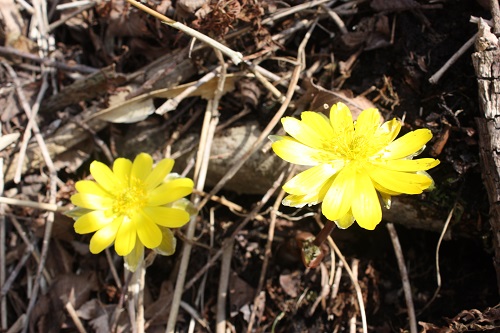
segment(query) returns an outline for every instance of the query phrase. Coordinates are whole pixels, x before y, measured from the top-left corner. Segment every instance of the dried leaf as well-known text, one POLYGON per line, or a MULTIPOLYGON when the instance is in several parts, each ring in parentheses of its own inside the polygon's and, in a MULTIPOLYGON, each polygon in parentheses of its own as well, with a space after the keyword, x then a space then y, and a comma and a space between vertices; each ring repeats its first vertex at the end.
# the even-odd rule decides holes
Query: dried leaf
MULTIPOLYGON (((104 110, 98 112, 89 119, 96 118, 115 123, 131 123, 140 121, 145 119, 155 111, 153 103, 153 98, 174 98, 188 88, 197 84, 197 81, 171 88, 161 89, 140 95, 129 100, 125 100, 121 96, 118 101, 114 100, 110 100, 111 106, 104 110)), ((192 93, 186 97, 198 96, 204 99, 212 99, 218 83, 218 79, 213 79, 201 85, 192 93)), ((226 76, 223 94, 234 90, 235 82, 243 75, 239 74, 232 74, 226 76)))

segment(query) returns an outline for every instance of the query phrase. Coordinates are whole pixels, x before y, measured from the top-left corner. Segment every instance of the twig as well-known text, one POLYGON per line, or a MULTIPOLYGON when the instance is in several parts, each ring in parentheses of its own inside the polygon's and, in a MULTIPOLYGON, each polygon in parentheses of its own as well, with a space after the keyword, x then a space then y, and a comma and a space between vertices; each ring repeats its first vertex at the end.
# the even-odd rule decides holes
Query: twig
MULTIPOLYGON (((272 208, 271 213, 271 219, 269 227, 267 240, 264 254, 264 258, 257 288, 255 294, 256 295, 254 299, 253 306, 250 318, 248 322, 247 333, 249 333, 252 331, 256 315, 258 309, 262 308, 265 304, 260 304, 263 298, 261 294, 263 291, 265 279, 266 274, 270 259, 272 255, 272 244, 274 239, 274 235, 277 217, 276 211, 277 212, 281 204, 282 200, 286 193, 282 189, 276 199, 272 208)), ((288 176, 285 182, 291 179, 294 173, 295 167, 296 166, 292 166, 289 171, 288 176)), ((258 321, 260 321, 260 317, 258 321)))
MULTIPOLYGON (((40 262, 37 271, 36 279, 32 296, 28 305, 26 312, 28 322, 37 299, 40 286, 40 281, 48 252, 48 248, 54 219, 54 213, 50 212, 47 217, 42 247, 40 262)), ((34 134, 43 156, 46 164, 49 170, 50 178, 50 186, 49 184, 50 194, 49 203, 55 205, 56 201, 57 187, 57 173, 37 124, 34 120, 32 124, 34 134)), ((23 92, 17 75, 10 65, 4 63, 4 65, 13 79, 19 99, 24 110, 29 119, 35 114, 38 109, 32 111, 23 92)), ((39 104, 47 86, 47 73, 44 73, 42 79, 43 81, 37 99, 36 108, 38 108, 39 104)), ((24 328, 23 332, 27 332, 28 328, 28 324, 24 328)), ((20 182, 20 173, 16 180, 20 182)))
MULTIPOLYGON (((74 11, 69 14, 64 15, 62 18, 50 24, 48 28, 48 32, 51 32, 72 18, 89 9, 93 8, 96 4, 98 2, 91 2, 74 11)), ((62 4, 65 5, 77 5, 74 3, 69 3, 67 4, 62 4)), ((58 5, 58 7, 60 6, 62 5, 58 5)))
POLYGON ((139 291, 138 289, 137 308, 137 327, 138 333, 145 333, 145 329, 144 306, 144 297, 145 281, 146 269, 144 261, 142 261, 138 270, 139 277, 138 278, 138 283, 139 291))
POLYGON ((219 283, 218 290, 217 302, 216 325, 216 333, 226 333, 226 306, 228 290, 230 270, 230 266, 233 252, 234 238, 229 238, 229 244, 223 250, 219 283))
POLYGON ((213 257, 187 282, 185 286, 184 291, 189 289, 218 259, 222 254, 224 248, 229 246, 230 240, 235 238, 238 233, 251 221, 252 221, 271 197, 281 184, 284 177, 284 171, 277 179, 273 184, 273 185, 264 195, 261 200, 257 203, 252 211, 239 223, 235 229, 231 234, 230 237, 226 238, 221 247, 213 257))
POLYGON ((500 6, 498 0, 490 0, 490 8, 492 16, 492 18, 494 26, 494 33, 498 36, 499 33, 500 35, 500 6))
MULTIPOLYGON (((353 279, 358 280, 358 275, 359 259, 353 258, 351 263, 351 267, 353 274, 353 279)), ((349 332, 352 333, 356 333, 356 314, 354 311, 350 319, 349 320, 349 332)))
MULTIPOLYGON (((6 262, 5 258, 6 254, 5 252, 6 248, 6 232, 5 209, 5 204, 0 204, 0 290, 2 290, 5 284, 6 274, 6 262)), ((2 294, 0 305, 0 329, 6 332, 8 323, 7 320, 7 301, 2 294)), ((4 190, 4 183, 3 158, 0 158, 0 194, 3 194, 4 190)), ((1 123, 0 125, 0 136, 1 134, 1 123)))
POLYGON ((108 264, 110 270, 116 285, 120 290, 122 290, 122 286, 123 288, 121 281, 119 277, 116 269, 111 255, 111 252, 108 247, 105 249, 105 253, 108 264))
POLYGON ((219 66, 199 79, 195 84, 189 87, 182 92, 174 98, 169 99, 160 106, 155 112, 157 114, 162 115, 170 111, 175 110, 180 102, 187 97, 193 92, 199 88, 200 86, 213 79, 222 68, 219 66))
MULTIPOLYGON (((271 132, 280 120, 290 103, 294 93, 298 82, 300 73, 305 64, 303 63, 295 66, 285 98, 284 102, 258 138, 256 140, 252 146, 225 174, 214 187, 207 197, 204 198, 199 204, 197 208, 199 210, 208 202, 209 198, 216 194, 236 173, 241 167, 253 154, 253 153, 259 149, 261 145, 271 132)), ((301 59, 301 54, 305 53, 305 46, 310 36, 309 32, 304 38, 298 50, 299 59, 301 59)))
POLYGON ((70 66, 63 63, 46 58, 41 58, 29 53, 23 52, 11 47, 5 46, 0 46, 0 54, 8 56, 11 55, 24 58, 44 65, 48 67, 53 67, 62 70, 72 72, 79 72, 85 74, 91 74, 100 70, 94 68, 84 65, 74 65, 70 66))
POLYGON ((421 313, 427 309, 435 300, 439 294, 441 288, 442 282, 440 271, 440 264, 439 253, 442 242, 447 231, 455 210, 457 206, 458 200, 457 200, 454 205, 452 209, 451 209, 444 225, 437 243, 435 255, 436 275, 436 280, 437 286, 435 291, 433 295, 426 305, 421 309, 419 313, 421 313))
POLYGON ((429 82, 432 84, 437 84, 440 79, 447 70, 473 45, 477 37, 477 32, 476 34, 463 44, 463 46, 454 54, 450 58, 438 71, 429 78, 429 82))
POLYGON ((167 17, 138 2, 134 0, 127 0, 130 4, 159 19, 164 23, 187 34, 192 37, 198 39, 203 42, 207 44, 213 48, 218 50, 230 58, 232 62, 236 65, 240 64, 243 60, 243 55, 240 53, 232 50, 226 46, 199 32, 181 23, 167 17))
MULTIPOLYGON (((221 54, 215 48, 214 51, 218 56, 221 63, 220 71, 221 71, 217 89, 212 100, 208 102, 200 139, 200 145, 198 151, 194 175, 194 179, 197 190, 203 190, 205 183, 209 160, 211 147, 216 128, 219 118, 218 108, 219 100, 222 95, 222 90, 224 86, 226 66, 223 61, 221 54)), ((182 257, 180 265, 170 311, 167 323, 166 333, 170 333, 174 332, 176 322, 180 303, 184 287, 192 246, 189 242, 185 242, 183 248, 182 257)), ((188 225, 188 229, 186 234, 188 241, 193 239, 196 226, 197 217, 193 216, 188 225)), ((199 200, 198 195, 193 195, 193 203, 196 205, 199 200)))
MULTIPOLYGON (((77 314, 72 303, 69 301, 67 301, 65 305, 66 310, 70 316, 77 329, 78 332, 81 333, 86 333, 86 331, 83 325, 83 324, 77 314)), ((74 290, 71 291, 74 293, 74 290)))
MULTIPOLYGON (((362 323, 363 333, 368 333, 366 314, 363 298, 362 292, 358 281, 355 277, 353 272, 350 267, 342 253, 333 240, 331 236, 328 236, 327 240, 343 264, 348 274, 355 289, 359 306, 362 323)), ((319 216, 316 216, 315 220, 318 225, 322 228, 324 227, 323 223, 320 220, 319 216)))
POLYGON ((4 197, 0 197, 0 203, 5 204, 19 206, 24 207, 28 207, 38 209, 45 210, 53 212, 58 212, 56 211, 62 212, 66 211, 66 209, 62 207, 60 207, 55 204, 46 203, 42 203, 24 200, 21 200, 12 198, 4 197))
POLYGON ((402 281, 405 298, 409 320, 410 330, 411 333, 416 333, 418 332, 414 306, 412 298, 412 294, 411 287, 404 259, 400 242, 396 231, 393 223, 387 223, 386 225, 389 232, 397 260, 400 273, 402 281))

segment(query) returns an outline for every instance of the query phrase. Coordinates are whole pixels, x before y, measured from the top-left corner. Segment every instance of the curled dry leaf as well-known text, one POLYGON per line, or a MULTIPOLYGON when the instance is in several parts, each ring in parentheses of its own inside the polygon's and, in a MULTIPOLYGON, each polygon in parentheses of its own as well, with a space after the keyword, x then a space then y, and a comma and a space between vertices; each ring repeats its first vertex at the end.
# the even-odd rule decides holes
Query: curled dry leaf
MULTIPOLYGON (((196 81, 170 88, 156 90, 135 97, 129 100, 125 100, 126 94, 115 95, 110 101, 110 107, 106 109, 93 114, 88 120, 95 118, 115 123, 134 123, 145 119, 155 111, 153 102, 153 98, 174 98, 189 88, 196 85, 199 82, 196 81)), ((205 83, 200 85, 197 89, 186 97, 198 96, 208 100, 213 98, 219 80, 215 78, 205 83)), ((223 95, 234 90, 236 81, 243 77, 243 74, 231 74, 226 76, 223 92, 223 95)))

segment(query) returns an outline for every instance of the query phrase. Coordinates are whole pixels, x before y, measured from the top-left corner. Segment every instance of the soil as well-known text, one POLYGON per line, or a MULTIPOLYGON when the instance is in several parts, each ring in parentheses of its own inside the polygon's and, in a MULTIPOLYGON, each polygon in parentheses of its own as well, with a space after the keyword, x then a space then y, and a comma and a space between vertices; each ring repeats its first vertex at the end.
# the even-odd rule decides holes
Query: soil
MULTIPOLYGON (((428 80, 478 29, 469 20, 471 16, 490 18, 491 14, 476 1, 461 0, 427 1, 358 1, 351 14, 340 14, 349 33, 344 34, 328 15, 322 14, 306 48, 306 70, 320 64, 311 76, 316 84, 330 91, 349 90, 353 96, 363 95, 376 105, 386 119, 397 117, 405 120, 404 132, 423 127, 429 128, 435 136, 422 156, 433 156, 441 161, 440 166, 430 172, 436 183, 436 190, 418 198, 415 205, 436 204, 445 215, 457 205, 451 225, 439 250, 439 278, 436 266, 436 254, 440 233, 396 225, 407 269, 420 332, 494 332, 500 330, 499 297, 493 259, 494 251, 488 219, 488 198, 482 182, 474 118, 481 117, 470 48, 447 70, 436 85, 428 80)), ((56 60, 98 69, 114 64, 120 78, 107 82, 101 92, 38 116, 43 137, 50 137, 54 124, 63 124, 85 111, 106 109, 111 96, 121 91, 131 80, 129 76, 160 57, 180 50, 190 44, 190 38, 132 7, 117 4, 99 3, 54 30, 56 60)), ((328 249, 321 266, 307 269, 301 261, 296 238, 301 233, 317 234, 320 230, 310 213, 317 212, 317 206, 296 211, 281 205, 264 282, 265 302, 253 327, 255 332, 348 332, 351 318, 358 324, 353 332, 361 332, 360 311, 351 279, 343 269, 336 296, 314 304, 340 262, 328 249), (296 221, 289 216, 306 216, 296 221)), ((89 235, 74 235, 71 220, 58 213, 45 266, 53 282, 44 285, 27 326, 34 332, 76 332, 77 328, 62 300, 77 297, 72 303, 87 332, 105 332, 107 327, 102 321, 114 323, 117 331, 131 332, 125 301, 126 289, 119 286, 113 277, 105 254, 93 255, 88 252, 89 235), (112 317, 114 311, 121 311, 119 317, 112 317)), ((195 10, 174 3, 147 1, 147 5, 158 9, 164 4, 163 12, 247 55, 255 55, 261 66, 281 76, 291 73, 293 66, 287 59, 295 58, 307 29, 302 28, 282 41, 272 42, 270 38, 302 19, 313 21, 317 6, 265 25, 260 21, 280 9, 298 5, 304 1, 267 2, 246 0, 232 1, 218 1, 226 10, 225 15, 196 18, 195 11, 216 8, 215 1, 195 10), (230 39, 231 32, 250 26, 250 33, 230 39)), ((355 267, 364 300, 369 332, 409 332, 407 307, 395 253, 386 225, 383 221, 373 232, 354 225, 346 230, 333 230, 332 237, 350 265, 355 267)), ((161 153, 172 134, 205 108, 206 99, 188 98, 179 104, 180 114, 153 115, 135 124, 107 124, 91 134, 91 139, 68 149, 57 158, 58 175, 64 185, 59 184, 58 201, 60 206, 69 206, 74 182, 87 176, 89 163, 95 159, 106 161, 105 146, 114 157, 128 155, 138 147, 127 148, 126 137, 152 136, 148 130, 159 129, 168 133, 166 140, 154 140, 152 150, 161 153)), ((246 332, 266 253, 270 215, 266 212, 263 220, 254 219, 235 236, 230 268, 227 331, 246 332)), ((31 243, 40 251, 48 214, 39 208, 7 208, 5 241, 7 277, 19 266, 18 274, 7 293, 7 329, 27 311, 37 261, 32 257, 22 262, 26 247, 12 221, 19 220, 31 243)), ((178 272, 185 232, 177 230, 177 253, 168 257, 158 256, 146 270, 145 297, 147 332, 164 332, 170 302, 178 272)), ((199 214, 196 236, 187 275, 188 281, 200 271, 244 218, 218 202, 209 202, 199 214), (212 232, 210 222, 212 212, 215 217, 212 232)), ((256 120, 263 129, 281 105, 261 84, 253 84, 253 97, 239 87, 221 98, 221 124, 246 106, 252 111, 232 125, 256 120)), ((217 262, 181 298, 200 316, 193 332, 216 332, 216 309, 221 263, 217 262)), ((25 172, 20 183, 6 182, 4 195, 46 203, 50 188, 43 165, 25 172)), ((2 57, 18 74, 32 106, 41 83, 40 76, 32 68, 40 65, 4 52, 2 57)), ((0 91, 6 112, 1 116, 4 134, 25 129, 28 121, 17 101, 0 91)), ((211 50, 203 49, 193 53, 193 72, 178 83, 196 81, 218 64, 211 50)), ((85 75, 58 70, 42 103, 85 75)), ((223 189, 218 194, 250 211, 262 196, 223 189)), ((177 332, 188 332, 193 316, 184 306, 177 317, 177 332)), ((129 282, 120 257, 114 255, 113 261, 123 286, 129 282)), ((203 120, 201 116, 180 136, 200 132, 203 120)), ((1 89, 12 86, 13 77, 2 69, 1 89)), ((18 147, 4 150, 5 161, 11 164, 18 147)), ((135 89, 152 88, 139 79, 135 89)), ((229 72, 245 71, 244 67, 231 65, 229 72)), ((23 9, 21 16, 27 23, 32 15, 23 9)), ((307 89, 307 79, 303 73, 299 86, 307 89)), ((50 24, 64 16, 52 15, 50 24)), ((262 211, 266 211, 274 202, 272 198, 262 211)), ((356 2, 348 0, 338 4, 351 5, 356 2)), ((166 99, 154 99, 157 107, 166 99)))

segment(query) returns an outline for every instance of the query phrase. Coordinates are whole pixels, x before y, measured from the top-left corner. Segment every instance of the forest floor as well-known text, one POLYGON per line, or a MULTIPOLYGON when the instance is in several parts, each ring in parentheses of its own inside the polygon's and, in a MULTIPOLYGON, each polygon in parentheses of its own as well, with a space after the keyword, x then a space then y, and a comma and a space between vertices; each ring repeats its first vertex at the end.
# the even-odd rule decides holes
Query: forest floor
POLYGON ((372 232, 355 225, 345 230, 333 230, 332 238, 345 259, 345 264, 330 245, 320 266, 305 268, 297 248, 296 235, 320 232, 318 206, 295 210, 278 205, 278 214, 271 213, 281 184, 272 188, 276 172, 254 176, 251 164, 215 193, 219 198, 206 196, 233 162, 223 152, 211 151, 206 184, 194 197, 209 199, 198 215, 192 241, 186 228, 176 230, 177 250, 173 256, 157 256, 146 269, 143 306, 146 332, 164 332, 172 307, 179 308, 175 332, 363 332, 362 311, 366 313, 367 332, 409 332, 412 328, 403 283, 388 227, 394 222, 406 266, 419 333, 500 331, 500 311, 491 232, 488 221, 488 198, 482 182, 475 118, 481 116, 471 58, 472 45, 437 80, 434 75, 478 31, 470 17, 492 17, 479 0, 405 1, 388 0, 296 1, 223 0, 219 1, 143 1, 147 6, 225 44, 243 55, 247 63, 237 65, 225 56, 226 84, 219 99, 215 80, 183 98, 175 99, 185 91, 184 83, 200 81, 222 64, 212 49, 123 1, 0 0, 0 95, 2 135, 13 142, 2 151, 4 181, 3 197, 19 201, 1 203, 0 256, 2 293, 0 332, 141 332, 140 311, 131 295, 134 280, 112 249, 95 256, 88 251, 89 235, 75 235, 73 221, 62 213, 69 208, 75 182, 89 176, 89 163, 96 159, 108 164, 118 157, 133 158, 140 150, 152 154, 157 162, 164 155, 177 157, 175 171, 193 176, 194 153, 210 148, 198 138, 212 118, 217 120, 216 138, 224 148, 231 129, 252 124, 262 132, 281 106, 292 84, 297 63, 303 65, 295 91, 285 114, 297 116, 299 109, 320 111, 338 101, 375 105, 386 119, 401 118, 406 131, 427 127, 434 135, 423 155, 438 158, 442 163, 431 172, 437 190, 409 199, 407 209, 418 211, 416 222, 388 217, 372 232), (187 285, 179 305, 172 297, 179 274, 185 274, 187 285), (186 243, 193 245, 188 269, 180 273, 181 254, 186 243), (228 299, 221 298, 220 283, 228 283, 228 299), (188 148, 178 143, 191 136, 195 138, 188 148), (450 211, 454 214, 448 227, 445 222, 450 211), (256 65, 260 71, 263 80, 254 76, 256 65), (214 102, 218 112, 209 113, 214 102), (355 276, 347 274, 346 262, 355 276), (361 307, 356 291, 364 299, 361 307), (431 226, 418 222, 432 220, 431 226))

